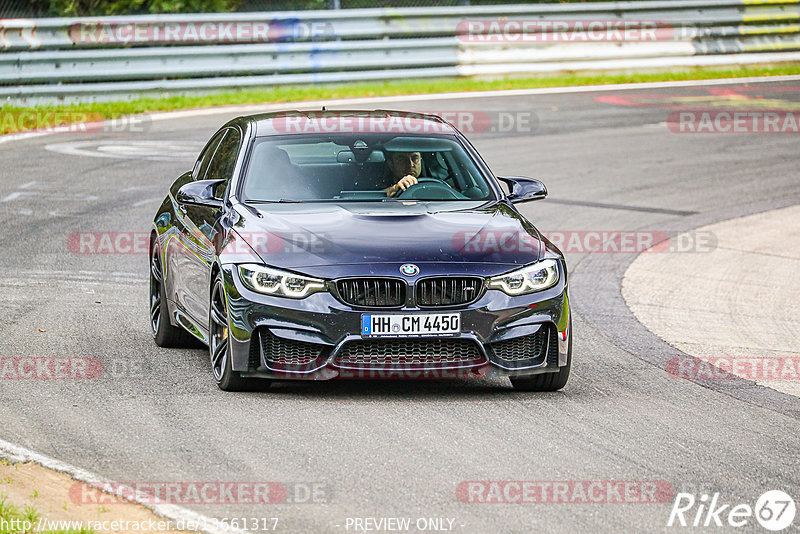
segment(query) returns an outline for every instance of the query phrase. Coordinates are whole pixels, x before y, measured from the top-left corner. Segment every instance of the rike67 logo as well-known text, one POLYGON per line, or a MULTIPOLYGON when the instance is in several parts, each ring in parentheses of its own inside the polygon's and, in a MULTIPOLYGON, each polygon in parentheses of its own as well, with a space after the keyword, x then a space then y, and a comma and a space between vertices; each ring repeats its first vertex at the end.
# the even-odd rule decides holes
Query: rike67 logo
POLYGON ((753 516, 763 529, 775 532, 782 531, 792 525, 796 515, 796 504, 790 495, 780 490, 771 490, 762 494, 757 500, 754 507, 746 503, 734 504, 723 502, 718 492, 711 495, 703 494, 698 498, 691 493, 677 493, 667 524, 668 527, 676 526, 685 527, 744 527, 752 524, 753 516))

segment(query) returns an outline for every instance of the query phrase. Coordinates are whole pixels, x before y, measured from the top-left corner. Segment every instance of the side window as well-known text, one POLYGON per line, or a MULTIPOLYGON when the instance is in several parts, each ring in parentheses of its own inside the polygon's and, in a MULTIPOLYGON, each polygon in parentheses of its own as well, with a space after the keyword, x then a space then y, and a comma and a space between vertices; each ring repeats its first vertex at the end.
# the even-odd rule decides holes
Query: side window
POLYGON ((214 155, 216 148, 223 136, 225 135, 226 131, 223 131, 216 134, 206 146, 196 162, 194 172, 195 170, 194 176, 196 180, 202 180, 204 175, 213 155, 214 155))
POLYGON ((233 174, 236 161, 238 155, 241 136, 237 130, 231 128, 227 130, 227 133, 220 143, 208 166, 204 179, 223 179, 226 181, 219 186, 215 192, 215 197, 220 198, 223 194, 227 185, 233 174))

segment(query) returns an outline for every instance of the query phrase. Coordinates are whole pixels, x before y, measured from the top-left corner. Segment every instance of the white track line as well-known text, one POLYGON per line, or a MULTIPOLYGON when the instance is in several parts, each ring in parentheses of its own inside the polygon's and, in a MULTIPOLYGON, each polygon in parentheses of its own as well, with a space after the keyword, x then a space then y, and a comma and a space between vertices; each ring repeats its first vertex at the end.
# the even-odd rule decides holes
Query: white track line
POLYGON ((26 132, 24 133, 12 134, 8 134, 0 136, 0 143, 10 142, 12 141, 26 139, 40 136, 48 134, 50 132, 26 132))
MULTIPOLYGON (((13 462, 34 462, 50 469, 68 474, 74 479, 95 486, 99 483, 106 483, 111 481, 93 473, 5 441, 0 438, 0 457, 5 458, 13 462)), ((177 522, 192 523, 205 526, 198 531, 210 534, 242 534, 247 531, 229 528, 216 528, 218 521, 185 508, 171 504, 151 504, 146 498, 137 496, 133 501, 151 510, 157 515, 177 522)), ((109 484, 109 488, 117 486, 111 493, 125 500, 130 500, 130 492, 125 492, 121 485, 109 484)))
MULTIPOLYGON (((523 89, 422 94, 376 97, 365 97, 259 104, 235 105, 146 114, 136 116, 147 117, 151 120, 163 120, 195 117, 218 114, 238 114, 297 109, 304 109, 361 104, 484 98, 558 94, 565 94, 682 87, 693 87, 756 83, 773 83, 791 81, 800 81, 800 75, 787 75, 785 76, 773 76, 653 82, 538 88, 523 89)), ((52 134, 57 132, 28 132, 17 134, 0 135, 0 143, 52 134)))
POLYGON ((672 81, 557 87, 503 90, 404 95, 381 97, 366 97, 260 104, 236 105, 168 112, 159 112, 148 115, 151 120, 161 120, 226 113, 242 113, 277 110, 304 109, 358 104, 463 99, 559 94, 583 93, 680 87, 694 87, 752 83, 760 83, 800 81, 800 75, 788 75, 786 76, 776 76, 672 81))

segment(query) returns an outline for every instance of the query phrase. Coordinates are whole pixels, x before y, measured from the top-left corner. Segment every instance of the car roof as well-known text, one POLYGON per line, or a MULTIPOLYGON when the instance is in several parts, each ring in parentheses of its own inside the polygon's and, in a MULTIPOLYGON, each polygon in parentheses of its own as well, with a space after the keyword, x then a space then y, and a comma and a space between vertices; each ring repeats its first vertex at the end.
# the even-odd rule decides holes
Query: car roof
POLYGON ((309 110, 305 111, 293 110, 255 114, 240 118, 256 122, 256 136, 285 135, 312 133, 391 133, 412 135, 423 133, 456 134, 457 130, 446 120, 436 115, 415 112, 375 109, 373 110, 309 110))

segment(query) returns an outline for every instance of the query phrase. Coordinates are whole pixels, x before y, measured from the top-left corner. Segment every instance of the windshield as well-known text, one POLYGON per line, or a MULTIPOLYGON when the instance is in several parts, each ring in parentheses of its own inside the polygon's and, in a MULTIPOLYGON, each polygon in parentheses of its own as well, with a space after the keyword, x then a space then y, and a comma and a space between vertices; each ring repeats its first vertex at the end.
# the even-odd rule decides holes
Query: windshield
POLYGON ((344 134, 338 135, 300 135, 257 138, 246 173, 243 188, 243 199, 247 202, 308 201, 379 201, 393 199, 402 200, 469 201, 494 199, 494 194, 486 180, 461 144, 449 137, 416 136, 412 135, 344 134), (392 187, 405 178, 404 188, 392 187))

